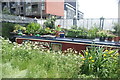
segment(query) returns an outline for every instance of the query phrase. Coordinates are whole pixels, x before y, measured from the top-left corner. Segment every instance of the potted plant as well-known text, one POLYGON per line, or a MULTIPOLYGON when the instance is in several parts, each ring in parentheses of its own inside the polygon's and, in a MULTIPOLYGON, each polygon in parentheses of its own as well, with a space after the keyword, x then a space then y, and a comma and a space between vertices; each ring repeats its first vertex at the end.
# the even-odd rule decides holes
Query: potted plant
POLYGON ((119 42, 120 40, 120 24, 116 23, 115 23, 113 27, 114 29, 113 33, 118 36, 114 37, 114 41, 117 42, 119 42))
POLYGON ((55 27, 55 25, 56 17, 52 16, 52 17, 47 19, 45 23, 44 21, 44 26, 47 27, 51 28, 49 29, 54 29, 55 27))
POLYGON ((105 31, 100 31, 97 33, 99 37, 99 41, 105 41, 105 40, 107 36, 107 32, 105 31))
POLYGON ((107 35, 107 40, 110 41, 112 41, 115 36, 116 35, 110 34, 107 35))
POLYGON ((119 36, 115 36, 117 37, 114 37, 114 41, 117 42, 119 42, 120 41, 120 37, 119 36))
POLYGON ((26 27, 24 27, 18 24, 17 23, 14 27, 14 31, 12 31, 16 33, 19 32, 19 31, 23 33, 26 31, 26 27))
POLYGON ((36 23, 29 23, 26 28, 26 32, 29 34, 33 34, 31 35, 38 33, 39 33, 39 32, 42 27, 41 28, 40 24, 36 23))

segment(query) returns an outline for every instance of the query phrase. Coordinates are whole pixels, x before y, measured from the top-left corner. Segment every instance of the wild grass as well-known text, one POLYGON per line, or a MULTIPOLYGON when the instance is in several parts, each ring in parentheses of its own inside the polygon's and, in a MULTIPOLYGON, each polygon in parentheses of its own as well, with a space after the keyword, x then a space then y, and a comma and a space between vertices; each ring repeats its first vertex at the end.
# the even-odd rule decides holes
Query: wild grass
POLYGON ((41 45, 37 46, 37 43, 28 42, 24 42, 23 44, 12 43, 8 40, 1 38, 0 41, 2 41, 2 49, 1 47, 2 55, 2 59, 0 65, 0 66, 2 69, 2 78, 111 78, 120 79, 120 62, 118 50, 114 49, 115 50, 101 48, 99 47, 94 47, 90 49, 86 49, 84 52, 84 56, 80 54, 76 55, 76 51, 75 51, 72 49, 68 49, 63 53, 60 51, 55 52, 48 49, 47 49, 41 45))

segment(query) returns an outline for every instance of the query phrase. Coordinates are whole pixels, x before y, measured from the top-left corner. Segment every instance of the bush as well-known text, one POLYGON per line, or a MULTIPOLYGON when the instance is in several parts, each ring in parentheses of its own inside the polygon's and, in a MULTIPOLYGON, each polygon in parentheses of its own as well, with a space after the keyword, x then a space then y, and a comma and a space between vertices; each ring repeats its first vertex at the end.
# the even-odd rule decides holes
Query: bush
POLYGON ((114 24, 113 28, 114 28, 115 31, 112 32, 118 36, 120 36, 120 24, 114 24))
POLYGON ((32 34, 39 33, 39 32, 42 27, 41 28, 40 24, 36 23, 29 23, 26 28, 26 32, 29 34, 32 34))
POLYGON ((10 31, 11 33, 14 29, 14 25, 16 24, 10 23, 2 23, 2 36, 6 38, 10 38, 11 34, 10 36, 10 31))
POLYGON ((95 27, 92 27, 92 28, 88 30, 89 29, 79 27, 77 28, 73 26, 72 29, 67 30, 67 35, 65 36, 76 38, 74 37, 80 38, 84 38, 82 39, 86 38, 89 39, 93 39, 97 37, 97 33, 99 29, 95 27))
POLYGON ((71 29, 67 31, 66 36, 68 37, 72 37, 73 38, 81 36, 82 32, 81 30, 80 30, 71 29))
POLYGON ((92 28, 88 30, 87 37, 88 38, 93 39, 97 37, 98 37, 97 34, 97 33, 99 30, 100 29, 96 27, 92 27, 92 28))
POLYGON ((45 23, 44 21, 44 25, 45 27, 49 27, 50 29, 54 29, 55 27, 55 23, 56 17, 52 16, 52 17, 47 19, 45 23))
POLYGON ((26 29, 26 27, 24 27, 18 24, 15 24, 14 29, 16 31, 21 30, 23 33, 26 29))

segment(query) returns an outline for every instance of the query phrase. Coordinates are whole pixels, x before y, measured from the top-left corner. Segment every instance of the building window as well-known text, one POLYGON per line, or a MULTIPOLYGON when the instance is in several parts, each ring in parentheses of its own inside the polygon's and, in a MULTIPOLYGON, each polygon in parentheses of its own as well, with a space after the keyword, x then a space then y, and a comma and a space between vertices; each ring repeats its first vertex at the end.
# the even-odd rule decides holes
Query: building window
POLYGON ((32 5, 32 11, 33 13, 37 13, 38 11, 38 5, 36 4, 37 5, 32 5))
POLYGON ((45 10, 45 2, 42 2, 42 10, 45 10))
POLYGON ((27 6, 26 9, 26 14, 29 15, 30 15, 32 9, 31 6, 27 6))
POLYGON ((21 13, 23 13, 23 7, 21 7, 21 13))
POLYGON ((75 11, 71 10, 72 9, 67 9, 67 18, 69 19, 73 19, 75 15, 75 11))

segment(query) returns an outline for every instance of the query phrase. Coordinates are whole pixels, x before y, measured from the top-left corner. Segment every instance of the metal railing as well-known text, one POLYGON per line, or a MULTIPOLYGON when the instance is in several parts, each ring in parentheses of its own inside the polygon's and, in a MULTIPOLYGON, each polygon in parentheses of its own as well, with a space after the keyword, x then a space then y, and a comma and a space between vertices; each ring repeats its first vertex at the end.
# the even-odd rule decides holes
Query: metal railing
MULTIPOLYGON (((10 22, 19 23, 24 23, 37 22, 42 25, 43 25, 43 24, 46 20, 37 19, 33 18, 24 17, 20 16, 16 16, 3 14, 2 17, 2 19, 0 19, 2 21, 10 22)), ((84 27, 88 29, 89 29, 94 26, 99 27, 101 27, 100 18, 86 18, 78 20, 77 21, 77 25, 76 23, 77 27, 84 27)), ((112 30, 114 25, 114 23, 120 23, 120 18, 104 18, 104 22, 102 24, 102 29, 105 30, 112 30)), ((73 19, 57 19, 55 23, 55 25, 61 25, 63 29, 64 28, 67 28, 68 29, 75 24, 72 23, 74 22, 73 19)))
MULTIPOLYGON (((100 22, 100 18, 86 18, 78 20, 77 21, 77 27, 83 27, 89 29, 94 26, 102 28, 104 30, 112 30, 115 23, 120 23, 120 18, 104 18, 104 19, 103 23, 101 20, 100 22)), ((58 19, 60 20, 56 20, 55 24, 56 22, 56 25, 60 25, 64 28, 71 28, 69 27, 74 25, 73 22, 74 22, 73 19, 58 19)))
POLYGON ((21 23, 26 23, 35 22, 37 21, 33 18, 24 17, 20 16, 16 16, 12 15, 2 14, 2 21, 8 22, 21 23))

